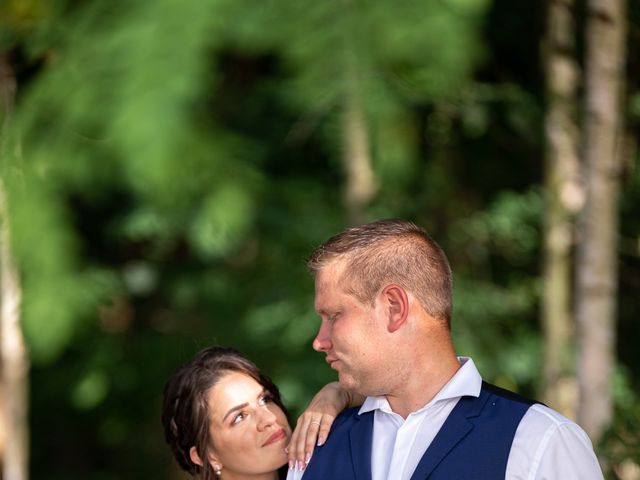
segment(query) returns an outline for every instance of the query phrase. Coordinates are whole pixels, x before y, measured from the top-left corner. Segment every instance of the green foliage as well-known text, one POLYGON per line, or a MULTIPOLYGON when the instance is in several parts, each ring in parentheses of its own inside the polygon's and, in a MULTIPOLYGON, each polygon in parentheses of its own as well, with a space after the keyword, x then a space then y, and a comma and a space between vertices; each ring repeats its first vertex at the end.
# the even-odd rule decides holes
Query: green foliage
POLYGON ((250 228, 254 215, 254 201, 244 189, 231 183, 220 186, 216 191, 209 194, 193 222, 189 234, 190 242, 193 246, 204 258, 217 256, 225 253, 243 237, 250 228))
POLYGON ((212 28, 216 1, 166 1, 116 5, 112 2, 91 2, 70 18, 50 62, 22 100, 13 125, 15 146, 20 145, 21 154, 3 159, 3 176, 11 182, 12 234, 18 258, 26 277, 25 329, 35 360, 52 360, 73 337, 74 325, 114 286, 107 272, 90 273, 96 269, 78 262, 81 255, 72 222, 65 210, 71 194, 92 199, 117 185, 141 205, 120 221, 128 232, 167 244, 187 230, 193 247, 206 257, 223 253, 246 232, 253 218, 253 200, 243 171, 250 170, 232 165, 241 156, 250 152, 246 145, 236 148, 232 135, 199 126, 203 121, 196 106, 210 80, 206 58, 215 41, 212 28), (236 173, 235 184, 229 184, 221 173, 232 168, 236 173), (50 334, 41 336, 45 324, 50 334))
MULTIPOLYGON (((484 0, 357 1, 303 2, 276 0, 255 3, 239 0, 59 1, 5 2, 1 7, 0 45, 11 57, 19 85, 16 107, 0 164, 0 176, 8 189, 12 240, 24 288, 24 329, 35 364, 32 374, 32 477, 52 479, 170 478, 170 459, 158 423, 162 386, 169 373, 201 347, 217 344, 237 346, 277 382, 294 414, 333 373, 310 347, 318 322, 312 308, 313 286, 303 264, 313 247, 344 227, 341 117, 347 96, 356 95, 363 106, 379 191, 367 213, 370 218, 400 216, 421 223, 446 249, 455 273, 454 337, 459 354, 472 355, 488 380, 533 395, 539 382, 541 340, 537 319, 541 202, 541 94, 535 71, 521 70, 520 58, 536 66, 529 44, 537 45, 539 32, 525 30, 528 42, 501 41, 498 32, 510 31, 501 18, 520 19, 517 4, 490 4, 484 0)), ((638 366, 634 337, 638 270, 635 243, 638 233, 637 170, 623 201, 623 231, 627 241, 621 295, 624 363, 638 366)), ((638 379, 629 372, 617 397, 622 421, 630 425, 638 379)))
POLYGON ((510 264, 514 266, 530 264, 539 246, 539 226, 542 210, 542 199, 538 191, 534 190, 521 194, 506 191, 500 194, 488 209, 475 213, 472 217, 459 220, 452 235, 454 241, 458 242, 460 247, 473 249, 469 254, 475 257, 481 256, 480 251, 488 252, 493 251, 500 255, 510 264))
POLYGON ((599 449, 605 461, 605 468, 606 478, 625 478, 633 475, 634 468, 640 465, 640 437, 637 426, 640 422, 640 399, 637 392, 631 385, 630 372, 624 366, 619 366, 614 373, 614 398, 616 402, 615 414, 612 424, 600 442, 599 449))
POLYGON ((72 341, 77 321, 94 309, 102 293, 109 290, 113 283, 112 274, 97 267, 80 267, 77 261, 78 245, 72 233, 64 227, 68 220, 59 199, 52 196, 43 182, 25 172, 24 178, 16 173, 4 176, 8 188, 10 221, 12 245, 22 271, 23 295, 23 330, 30 346, 33 359, 37 362, 51 361, 72 341))

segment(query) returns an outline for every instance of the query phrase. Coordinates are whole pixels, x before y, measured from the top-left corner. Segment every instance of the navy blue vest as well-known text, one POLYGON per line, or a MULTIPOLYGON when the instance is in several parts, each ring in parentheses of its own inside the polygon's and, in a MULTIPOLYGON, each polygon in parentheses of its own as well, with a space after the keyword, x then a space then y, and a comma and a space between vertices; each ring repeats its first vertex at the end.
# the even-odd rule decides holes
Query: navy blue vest
MULTIPOLYGON (((507 391, 483 382, 479 397, 462 397, 450 414, 417 466, 411 480, 504 480, 507 462, 512 442, 519 423, 528 409, 534 402, 507 391)), ((302 480, 371 480, 371 452, 374 411, 358 415, 359 406, 345 411, 337 418, 325 445, 316 448, 302 480)), ((394 478, 391 471, 388 478, 394 478)))

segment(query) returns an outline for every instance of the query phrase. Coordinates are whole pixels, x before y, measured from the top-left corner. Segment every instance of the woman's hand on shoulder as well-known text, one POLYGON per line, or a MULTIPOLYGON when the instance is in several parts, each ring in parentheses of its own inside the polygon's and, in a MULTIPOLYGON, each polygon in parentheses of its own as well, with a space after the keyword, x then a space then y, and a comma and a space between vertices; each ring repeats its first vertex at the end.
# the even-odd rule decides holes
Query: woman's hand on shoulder
POLYGON ((324 444, 335 419, 341 411, 350 406, 362 404, 362 397, 350 393, 341 388, 338 382, 333 382, 324 386, 313 398, 305 410, 299 417, 287 449, 289 460, 289 468, 297 468, 304 471, 310 459, 316 445, 320 446, 324 444))

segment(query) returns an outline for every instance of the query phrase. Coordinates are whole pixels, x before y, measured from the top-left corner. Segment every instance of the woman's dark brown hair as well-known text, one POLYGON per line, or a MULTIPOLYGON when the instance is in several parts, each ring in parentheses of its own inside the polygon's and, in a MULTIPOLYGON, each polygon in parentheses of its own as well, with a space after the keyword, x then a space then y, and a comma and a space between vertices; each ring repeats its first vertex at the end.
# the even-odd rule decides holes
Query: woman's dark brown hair
POLYGON ((210 389, 226 374, 230 372, 244 373, 258 382, 270 395, 275 403, 288 415, 287 411, 282 403, 278 389, 268 377, 264 376, 254 364, 233 348, 211 347, 198 352, 193 359, 178 369, 168 380, 165 385, 163 407, 161 418, 166 440, 180 466, 193 476, 200 475, 203 480, 209 480, 216 477, 208 460, 208 451, 211 446, 209 414, 207 395, 210 389), (194 446, 200 458, 205 463, 202 467, 191 461, 189 450, 194 446))

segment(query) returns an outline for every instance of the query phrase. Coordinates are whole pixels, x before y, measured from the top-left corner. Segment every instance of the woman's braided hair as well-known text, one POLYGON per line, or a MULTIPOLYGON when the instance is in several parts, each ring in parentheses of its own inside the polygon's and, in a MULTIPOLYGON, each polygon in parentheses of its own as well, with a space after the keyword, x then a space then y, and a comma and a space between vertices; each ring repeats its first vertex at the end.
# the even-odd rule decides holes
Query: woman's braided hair
POLYGON ((225 375, 230 372, 244 373, 258 382, 272 397, 277 405, 288 415, 287 411, 282 403, 278 389, 268 377, 264 376, 254 364, 235 349, 223 347, 210 347, 198 352, 193 359, 175 371, 165 384, 161 421, 164 429, 165 438, 181 468, 194 476, 200 475, 203 480, 215 479, 213 470, 207 459, 207 452, 211 447, 208 396, 209 390, 225 375), (204 461, 204 466, 197 465, 191 459, 189 450, 194 446, 200 458, 204 461))

